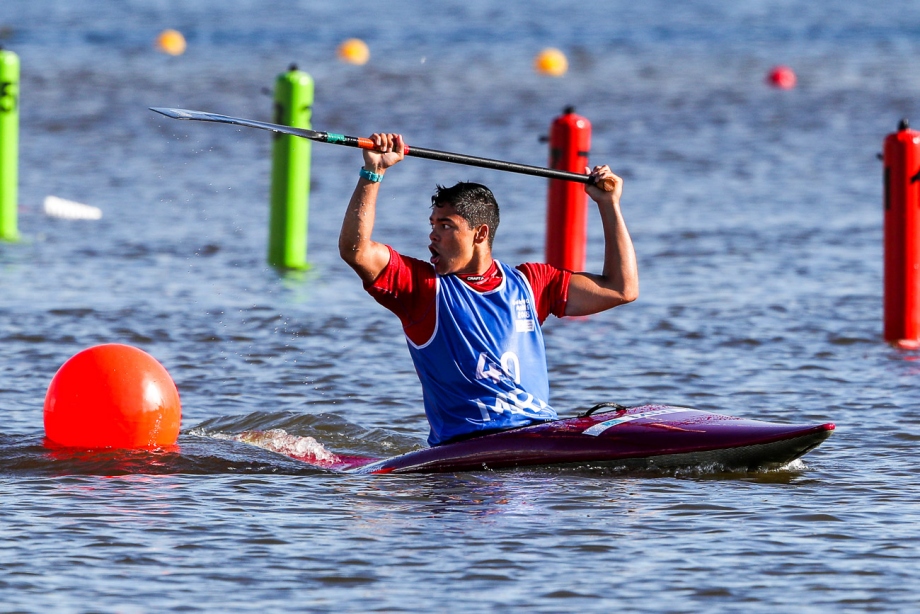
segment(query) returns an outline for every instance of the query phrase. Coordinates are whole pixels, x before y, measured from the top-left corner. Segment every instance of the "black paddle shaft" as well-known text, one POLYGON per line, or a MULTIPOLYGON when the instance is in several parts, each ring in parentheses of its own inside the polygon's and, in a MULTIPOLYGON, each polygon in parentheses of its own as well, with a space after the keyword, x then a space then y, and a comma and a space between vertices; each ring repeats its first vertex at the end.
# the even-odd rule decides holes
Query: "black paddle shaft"
POLYGON ((589 175, 576 173, 557 169, 533 166, 498 160, 416 147, 409 147, 405 155, 453 163, 535 176, 553 179, 566 180, 586 184, 592 182, 589 175))
MULTIPOLYGON (((153 111, 174 119, 180 119, 224 123, 256 128, 305 138, 316 141, 365 149, 375 149, 370 139, 316 131, 254 120, 233 117, 214 113, 173 108, 151 108, 153 111)), ((407 147, 405 155, 433 160, 478 167, 587 184, 593 182, 590 175, 549 168, 527 165, 492 159, 417 147, 407 147)))

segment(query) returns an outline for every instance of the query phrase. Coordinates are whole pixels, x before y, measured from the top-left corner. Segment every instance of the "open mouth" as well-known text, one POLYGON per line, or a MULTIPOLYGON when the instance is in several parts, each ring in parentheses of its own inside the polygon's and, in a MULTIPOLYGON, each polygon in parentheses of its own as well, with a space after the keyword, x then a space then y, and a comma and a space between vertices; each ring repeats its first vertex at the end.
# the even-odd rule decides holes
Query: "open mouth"
POLYGON ((432 254, 429 261, 433 264, 437 264, 440 259, 440 255, 437 251, 433 246, 429 245, 429 250, 432 254))

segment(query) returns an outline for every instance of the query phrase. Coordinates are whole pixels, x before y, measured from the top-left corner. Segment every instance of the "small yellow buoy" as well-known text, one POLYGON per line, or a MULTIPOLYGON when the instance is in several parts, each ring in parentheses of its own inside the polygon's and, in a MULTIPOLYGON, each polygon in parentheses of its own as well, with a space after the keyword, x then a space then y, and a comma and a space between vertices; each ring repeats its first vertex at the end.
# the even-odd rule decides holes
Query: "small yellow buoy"
POLYGON ((167 29, 160 33, 156 41, 156 45, 157 49, 167 54, 175 56, 180 55, 184 53, 187 45, 184 37, 179 31, 172 29, 167 29))
POLYGON ((537 72, 541 74, 556 77, 564 75, 568 69, 568 62, 566 57, 560 49, 552 48, 546 48, 537 55, 534 61, 534 67, 537 72))
POLYGON ((345 41, 339 45, 337 52, 339 59, 347 63, 358 65, 363 65, 367 63, 370 57, 369 49, 365 42, 360 39, 352 38, 345 41))

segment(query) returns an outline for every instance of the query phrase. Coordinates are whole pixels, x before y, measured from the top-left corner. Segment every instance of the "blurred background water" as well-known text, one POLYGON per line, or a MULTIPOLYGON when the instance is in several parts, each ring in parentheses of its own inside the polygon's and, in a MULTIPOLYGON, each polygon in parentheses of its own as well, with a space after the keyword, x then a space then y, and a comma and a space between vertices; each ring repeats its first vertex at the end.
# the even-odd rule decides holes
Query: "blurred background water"
MULTIPOLYGON (((571 2, 219 2, 6 0, 0 9, 0 44, 22 57, 19 244, 0 244, 0 519, 0 603, 10 612, 287 611, 610 611, 907 611, 918 602, 917 353, 890 349, 881 339, 881 145, 901 117, 918 117, 920 6, 909 2, 801 1, 571 2), (690 470, 662 475, 632 475, 589 468, 380 478, 333 475, 219 436, 278 428, 336 451, 386 456, 422 446, 427 432, 418 385, 397 319, 374 303, 336 253, 338 228, 362 158, 356 150, 314 145, 307 273, 280 273, 265 264, 271 136, 261 131, 167 120, 146 107, 175 105, 271 121, 271 99, 263 93, 293 61, 316 79, 314 127, 352 135, 395 130, 422 146, 544 166, 549 122, 570 103, 593 123, 592 162, 607 162, 626 179, 623 207, 639 257, 642 291, 639 302, 588 319, 552 320, 545 326, 554 404, 564 416, 600 401, 678 403, 743 417, 787 422, 837 422, 837 434, 789 471, 743 474, 690 470), (66 359, 87 346, 109 342, 134 344, 160 359, 177 383, 184 406, 179 452, 53 456, 42 445, 42 402, 50 379, 66 359), (69 221, 44 216, 40 203, 49 194, 101 207, 101 221, 69 221), (558 80, 534 74, 532 58, 547 45, 563 49, 570 71, 558 80), (334 48, 349 36, 365 39, 373 56, 364 67, 339 63, 334 48), (156 52, 152 42, 164 27, 182 31, 189 49, 175 58, 156 52), (771 66, 783 63, 799 74, 795 90, 772 90, 763 81, 771 66)), ((386 176, 375 235, 407 254, 425 257, 428 196, 437 182, 481 181, 491 186, 503 208, 495 254, 508 262, 542 259, 546 184, 541 179, 411 159, 386 176)), ((599 269, 603 241, 591 210, 587 268, 599 269)))

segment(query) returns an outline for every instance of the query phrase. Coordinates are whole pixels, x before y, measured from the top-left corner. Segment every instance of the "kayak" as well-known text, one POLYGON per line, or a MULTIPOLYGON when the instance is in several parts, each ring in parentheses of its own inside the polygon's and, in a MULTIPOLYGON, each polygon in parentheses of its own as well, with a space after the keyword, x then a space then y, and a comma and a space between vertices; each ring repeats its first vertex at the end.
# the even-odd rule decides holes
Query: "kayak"
POLYGON ((604 402, 579 416, 484 435, 383 459, 334 455, 319 462, 315 456, 291 457, 335 471, 360 474, 429 473, 486 470, 541 466, 573 466, 636 469, 671 469, 689 467, 716 467, 728 470, 749 470, 779 468, 806 454, 830 436, 835 428, 835 424, 782 424, 734 417, 685 407, 666 405, 647 405, 628 407, 604 402))

